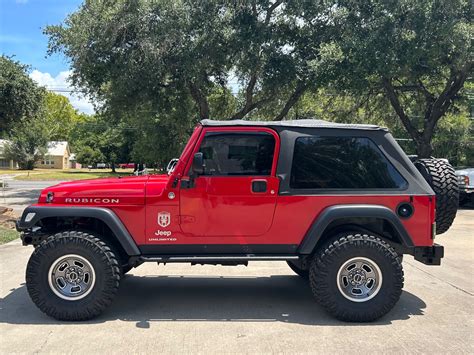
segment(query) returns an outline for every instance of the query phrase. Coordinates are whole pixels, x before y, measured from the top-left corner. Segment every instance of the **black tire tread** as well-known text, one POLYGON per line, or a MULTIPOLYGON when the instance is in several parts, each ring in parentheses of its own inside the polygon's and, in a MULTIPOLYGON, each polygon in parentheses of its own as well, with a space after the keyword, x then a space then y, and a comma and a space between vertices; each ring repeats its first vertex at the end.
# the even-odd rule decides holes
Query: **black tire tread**
POLYGON ((404 284, 404 273, 399 256, 393 248, 386 242, 379 238, 365 234, 349 233, 344 233, 337 236, 325 246, 316 252, 310 270, 309 279, 312 292, 318 303, 332 315, 338 319, 351 322, 368 322, 373 321, 381 317, 390 311, 400 298, 404 284), (391 266, 395 270, 394 277, 396 281, 394 286, 395 292, 391 293, 382 308, 377 309, 372 309, 363 313, 352 311, 345 311, 340 308, 333 293, 328 290, 327 279, 326 277, 333 261, 339 255, 342 250, 346 250, 355 247, 361 247, 374 248, 380 252, 385 257, 391 261, 391 266))
POLYGON ((57 233, 48 237, 40 243, 31 256, 28 263, 26 273, 26 280, 27 290, 32 300, 42 312, 58 320, 71 321, 84 321, 95 317, 102 313, 113 301, 118 290, 121 277, 121 270, 117 257, 110 247, 100 238, 86 232, 80 231, 70 230, 57 233), (48 249, 62 247, 72 243, 79 244, 93 251, 101 256, 101 261, 105 263, 108 274, 105 280, 105 286, 103 291, 99 297, 95 299, 89 306, 83 309, 68 312, 59 310, 51 300, 47 299, 43 293, 39 290, 39 276, 37 271, 42 260, 46 255, 48 249))
POLYGON ((452 224, 455 218, 459 204, 459 187, 457 177, 454 168, 448 163, 440 159, 420 159, 415 162, 415 165, 425 178, 432 188, 436 195, 436 234, 441 234, 446 232, 452 224))

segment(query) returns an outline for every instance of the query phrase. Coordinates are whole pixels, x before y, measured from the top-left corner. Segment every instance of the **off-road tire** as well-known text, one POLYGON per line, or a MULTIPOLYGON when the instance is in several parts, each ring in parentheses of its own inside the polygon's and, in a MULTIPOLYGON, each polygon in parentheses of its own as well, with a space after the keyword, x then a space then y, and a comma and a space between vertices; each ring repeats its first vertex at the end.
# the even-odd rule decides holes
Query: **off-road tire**
POLYGON ((300 261, 296 261, 288 260, 287 263, 290 268, 298 275, 305 279, 308 279, 309 277, 309 269, 302 268, 301 266, 301 262, 300 261))
POLYGON ((69 230, 58 233, 47 238, 35 249, 28 262, 26 273, 26 282, 27 290, 32 300, 41 311, 58 320, 73 321, 82 321, 94 318, 103 312, 112 302, 117 293, 121 277, 121 272, 117 257, 110 247, 99 238, 86 232, 69 230), (83 298, 76 300, 65 300, 54 293, 48 281, 50 267, 59 257, 70 254, 79 255, 91 264, 95 272, 95 283, 91 291, 83 298))
POLYGON ((459 204, 459 187, 457 177, 453 168, 450 164, 440 159, 419 159, 414 164, 432 188, 436 195, 436 234, 441 234, 447 231, 452 224, 456 215, 459 204))
POLYGON ((400 258, 392 247, 386 242, 374 236, 355 233, 343 233, 336 236, 325 245, 317 250, 311 263, 309 279, 312 292, 319 304, 329 313, 338 319, 351 322, 368 322, 376 320, 390 311, 399 299, 403 288, 404 276, 400 258), (378 265, 383 279, 379 291, 372 298, 362 302, 356 302, 346 298, 340 290, 337 283, 338 271, 347 261, 357 257, 368 258, 378 265))

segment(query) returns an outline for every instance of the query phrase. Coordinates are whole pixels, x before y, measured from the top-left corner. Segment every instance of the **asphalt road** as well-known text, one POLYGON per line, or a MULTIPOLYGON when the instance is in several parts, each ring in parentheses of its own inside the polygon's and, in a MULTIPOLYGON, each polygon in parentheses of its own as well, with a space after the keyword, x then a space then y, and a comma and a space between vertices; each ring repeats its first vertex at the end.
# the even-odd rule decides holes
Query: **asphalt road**
POLYGON ((426 266, 406 256, 404 261, 405 287, 399 302, 390 313, 377 322, 368 324, 353 324, 336 321, 326 314, 314 301, 306 283, 292 272, 284 262, 253 262, 248 267, 194 266, 183 264, 166 265, 146 264, 134 270, 123 281, 116 301, 102 316, 89 322, 77 323, 58 322, 41 313, 29 299, 24 283, 25 266, 32 249, 15 241, 0 247, 0 354, 18 352, 27 353, 45 352, 62 353, 270 353, 401 353, 474 353, 474 279, 472 269, 474 258, 474 210, 460 210, 454 226, 448 233, 437 238, 437 242, 446 246, 442 267, 426 266))
POLYGON ((6 183, 7 185, 5 189, 0 188, 0 205, 11 207, 19 216, 28 205, 36 202, 40 194, 41 190, 48 187, 59 183, 61 181, 27 181, 15 180, 10 176, 6 176, 6 183))

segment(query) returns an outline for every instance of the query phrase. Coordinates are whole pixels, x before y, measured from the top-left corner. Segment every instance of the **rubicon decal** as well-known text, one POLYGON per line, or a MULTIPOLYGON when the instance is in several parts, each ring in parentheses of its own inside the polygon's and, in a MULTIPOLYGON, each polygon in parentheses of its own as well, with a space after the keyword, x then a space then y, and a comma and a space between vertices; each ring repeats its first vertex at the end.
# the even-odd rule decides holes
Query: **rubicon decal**
POLYGON ((85 203, 106 204, 116 204, 120 203, 120 199, 110 198, 66 198, 64 203, 85 203))
POLYGON ((163 211, 158 213, 157 220, 158 225, 159 225, 164 228, 165 228, 170 225, 171 220, 171 216, 169 212, 165 211, 163 211))

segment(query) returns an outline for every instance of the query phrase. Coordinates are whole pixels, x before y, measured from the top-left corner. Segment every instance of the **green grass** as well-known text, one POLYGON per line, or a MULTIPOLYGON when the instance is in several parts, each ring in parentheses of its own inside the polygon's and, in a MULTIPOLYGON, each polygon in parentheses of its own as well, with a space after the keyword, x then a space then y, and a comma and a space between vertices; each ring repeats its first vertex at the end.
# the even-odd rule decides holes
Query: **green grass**
POLYGON ((19 238, 19 233, 15 230, 7 229, 3 227, 0 227, 0 245, 3 244, 7 243, 15 239, 19 238))
POLYGON ((132 174, 132 170, 119 170, 115 173, 105 170, 96 170, 78 169, 58 170, 36 169, 28 173, 19 175, 14 178, 17 180, 36 181, 55 180, 61 180, 65 181, 69 180, 73 180, 92 179, 106 177, 111 177, 128 176, 132 174))

